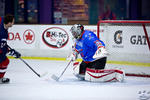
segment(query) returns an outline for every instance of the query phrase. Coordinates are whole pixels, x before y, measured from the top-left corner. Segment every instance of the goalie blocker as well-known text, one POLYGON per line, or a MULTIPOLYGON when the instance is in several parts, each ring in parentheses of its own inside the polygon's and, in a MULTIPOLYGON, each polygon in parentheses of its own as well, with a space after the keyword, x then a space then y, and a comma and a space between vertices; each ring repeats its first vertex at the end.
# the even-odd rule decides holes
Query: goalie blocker
POLYGON ((115 69, 98 69, 86 68, 86 70, 85 75, 81 74, 79 74, 80 69, 79 66, 80 65, 79 62, 75 62, 73 65, 74 68, 73 69, 74 73, 73 73, 78 79, 83 80, 89 81, 92 82, 115 82, 117 81, 122 82, 124 80, 125 74, 123 70, 115 69))

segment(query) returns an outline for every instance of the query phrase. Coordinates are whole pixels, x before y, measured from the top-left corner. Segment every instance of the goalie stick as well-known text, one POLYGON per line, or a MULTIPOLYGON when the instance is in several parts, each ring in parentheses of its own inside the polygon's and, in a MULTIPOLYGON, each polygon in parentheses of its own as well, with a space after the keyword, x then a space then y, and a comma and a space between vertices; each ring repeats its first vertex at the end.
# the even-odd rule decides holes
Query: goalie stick
POLYGON ((51 78, 57 81, 59 81, 59 80, 66 70, 70 64, 72 60, 71 59, 63 71, 60 76, 56 76, 54 73, 51 77, 51 78))

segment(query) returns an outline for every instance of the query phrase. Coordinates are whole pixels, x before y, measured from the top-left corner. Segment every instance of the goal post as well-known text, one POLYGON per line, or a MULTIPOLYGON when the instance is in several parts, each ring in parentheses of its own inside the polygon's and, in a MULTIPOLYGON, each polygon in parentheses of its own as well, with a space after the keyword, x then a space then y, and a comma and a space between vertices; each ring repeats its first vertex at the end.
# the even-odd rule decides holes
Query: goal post
MULTIPOLYGON (((126 75, 131 76, 137 76, 146 77, 150 77, 150 36, 150 21, 146 21, 128 20, 100 20, 97 24, 97 34, 98 38, 102 39, 106 43, 106 47, 108 50, 110 54, 110 55, 108 58, 109 61, 117 61, 124 62, 125 65, 127 65, 127 63, 134 63, 134 64, 139 67, 132 68, 132 64, 130 67, 124 67, 126 72, 127 72, 126 75), (146 67, 144 66, 147 65, 146 67)), ((120 66, 122 66, 121 64, 120 66)))

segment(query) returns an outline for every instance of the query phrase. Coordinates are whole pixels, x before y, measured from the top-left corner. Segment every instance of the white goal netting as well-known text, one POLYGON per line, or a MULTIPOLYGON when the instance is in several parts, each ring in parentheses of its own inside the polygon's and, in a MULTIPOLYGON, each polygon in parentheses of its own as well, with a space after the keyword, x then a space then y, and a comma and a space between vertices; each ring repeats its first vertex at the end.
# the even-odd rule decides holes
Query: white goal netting
POLYGON ((131 74, 135 74, 143 76, 149 76, 150 74, 150 41, 149 43, 150 37, 150 21, 122 21, 107 20, 103 21, 99 21, 97 25, 97 36, 101 39, 103 39, 106 44, 106 48, 107 48, 110 54, 109 58, 108 56, 108 61, 126 65, 128 63, 132 65, 138 66, 137 69, 138 70, 131 69, 133 70, 128 70, 131 68, 127 67, 126 68, 127 72, 131 74))

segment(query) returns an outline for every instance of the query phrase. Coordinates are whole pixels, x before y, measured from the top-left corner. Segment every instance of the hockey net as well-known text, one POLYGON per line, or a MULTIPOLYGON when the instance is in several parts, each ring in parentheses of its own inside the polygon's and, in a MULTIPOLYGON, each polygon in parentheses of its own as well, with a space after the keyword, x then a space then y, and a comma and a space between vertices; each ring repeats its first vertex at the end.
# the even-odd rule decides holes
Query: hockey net
POLYGON ((100 20, 97 25, 97 36, 101 39, 106 43, 106 47, 110 54, 110 56, 108 56, 108 63, 115 64, 117 64, 125 70, 127 76, 135 76, 146 77, 150 77, 150 21, 133 21, 109 20, 100 20))

